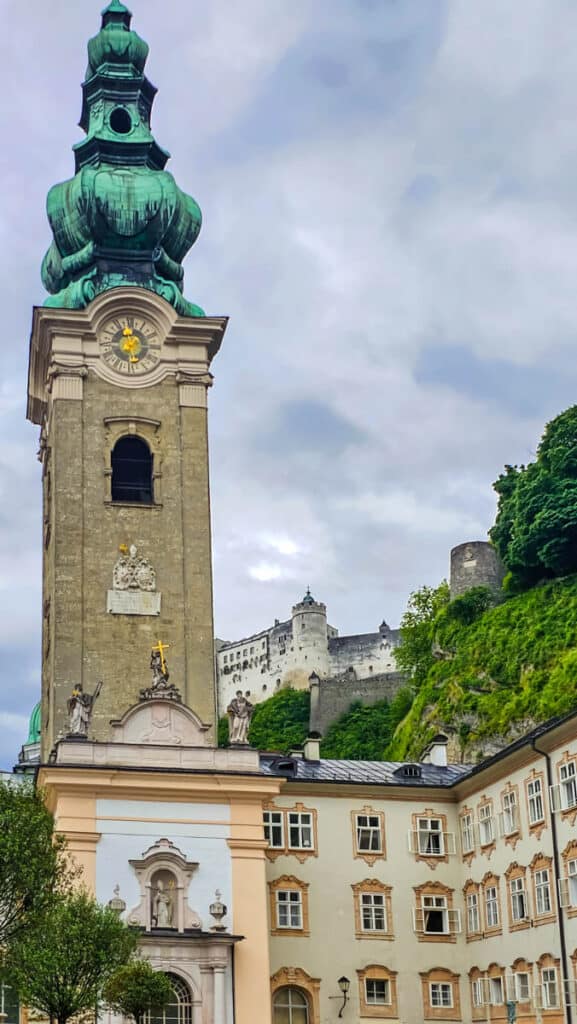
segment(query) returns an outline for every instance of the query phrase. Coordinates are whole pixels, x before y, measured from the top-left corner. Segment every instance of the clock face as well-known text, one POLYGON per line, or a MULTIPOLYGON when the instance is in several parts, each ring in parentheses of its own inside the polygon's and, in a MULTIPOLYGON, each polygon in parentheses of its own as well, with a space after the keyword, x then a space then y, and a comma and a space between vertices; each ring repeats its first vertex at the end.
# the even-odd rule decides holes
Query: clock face
POLYGON ((161 342, 156 328, 152 322, 143 317, 128 315, 113 318, 104 325, 99 336, 99 342, 102 359, 118 373, 125 376, 134 375, 141 375, 151 371, 159 363, 161 342))

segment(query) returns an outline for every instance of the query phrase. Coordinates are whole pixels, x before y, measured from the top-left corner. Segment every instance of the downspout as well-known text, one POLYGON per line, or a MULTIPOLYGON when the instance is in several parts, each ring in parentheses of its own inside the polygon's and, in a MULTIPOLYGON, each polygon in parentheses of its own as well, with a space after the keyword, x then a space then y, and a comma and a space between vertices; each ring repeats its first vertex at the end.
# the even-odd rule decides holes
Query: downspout
MULTIPOLYGON (((560 945, 564 976, 562 980, 563 986, 564 1008, 567 1024, 573 1024, 572 1008, 569 1000, 570 998, 569 986, 571 978, 567 954, 567 948, 565 932, 565 920, 563 910, 560 903, 559 882, 562 876, 561 872, 556 818, 554 811, 550 809, 552 840, 556 880, 555 891, 555 897, 558 915, 560 945)), ((553 785, 553 775, 550 755, 538 747, 534 738, 531 742, 533 750, 545 758, 548 788, 549 794, 553 785)))

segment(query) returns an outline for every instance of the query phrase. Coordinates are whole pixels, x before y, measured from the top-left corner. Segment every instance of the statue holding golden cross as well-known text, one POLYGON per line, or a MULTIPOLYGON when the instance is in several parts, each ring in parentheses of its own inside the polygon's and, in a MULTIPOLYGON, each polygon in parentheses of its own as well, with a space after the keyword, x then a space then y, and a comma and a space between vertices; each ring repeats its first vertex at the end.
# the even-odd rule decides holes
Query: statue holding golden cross
POLYGON ((153 671, 153 686, 161 686, 168 682, 168 668, 164 654, 165 650, 170 650, 170 644, 161 642, 163 641, 158 639, 156 647, 153 647, 151 655, 151 668, 153 671))

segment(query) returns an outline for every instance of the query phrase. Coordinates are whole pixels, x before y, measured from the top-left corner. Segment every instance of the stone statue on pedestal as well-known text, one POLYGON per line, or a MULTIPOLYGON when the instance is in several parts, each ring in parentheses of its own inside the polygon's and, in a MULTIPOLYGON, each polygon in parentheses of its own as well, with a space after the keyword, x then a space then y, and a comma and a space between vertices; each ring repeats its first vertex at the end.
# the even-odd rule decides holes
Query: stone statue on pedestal
POLYGON ((181 695, 175 686, 169 683, 170 675, 164 653, 171 646, 158 641, 157 646, 151 650, 150 667, 152 674, 152 682, 150 686, 140 690, 140 700, 167 699, 181 702, 181 695))
POLYGON ((74 688, 70 697, 67 703, 67 707, 69 718, 69 726, 68 735, 72 737, 80 737, 87 738, 89 726, 94 704, 100 693, 103 684, 99 681, 93 694, 84 693, 82 683, 78 683, 74 688))
POLYGON ((163 883, 160 879, 157 884, 156 891, 153 900, 153 920, 156 928, 173 928, 174 905, 173 898, 170 892, 165 889, 163 883))
POLYGON ((248 731, 252 715, 254 711, 254 706, 248 699, 250 693, 248 690, 244 696, 241 690, 237 691, 236 696, 230 703, 227 710, 229 725, 229 741, 231 745, 248 746, 248 731))

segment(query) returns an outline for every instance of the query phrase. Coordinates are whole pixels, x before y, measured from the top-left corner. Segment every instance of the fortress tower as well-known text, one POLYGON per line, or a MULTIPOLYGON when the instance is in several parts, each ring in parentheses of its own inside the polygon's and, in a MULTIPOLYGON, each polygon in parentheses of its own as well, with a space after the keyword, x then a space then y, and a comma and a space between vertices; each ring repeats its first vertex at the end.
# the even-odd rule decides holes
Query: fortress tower
POLYGON ((302 600, 292 608, 292 636, 295 655, 295 662, 300 665, 306 661, 309 674, 314 671, 322 678, 328 674, 329 668, 328 634, 326 604, 315 601, 308 588, 306 593, 302 600))
POLYGON ((502 584, 505 570, 495 549, 489 542, 473 541, 460 544, 451 550, 450 563, 450 593, 452 599, 475 587, 482 586, 488 586, 496 593, 500 591, 502 584))

